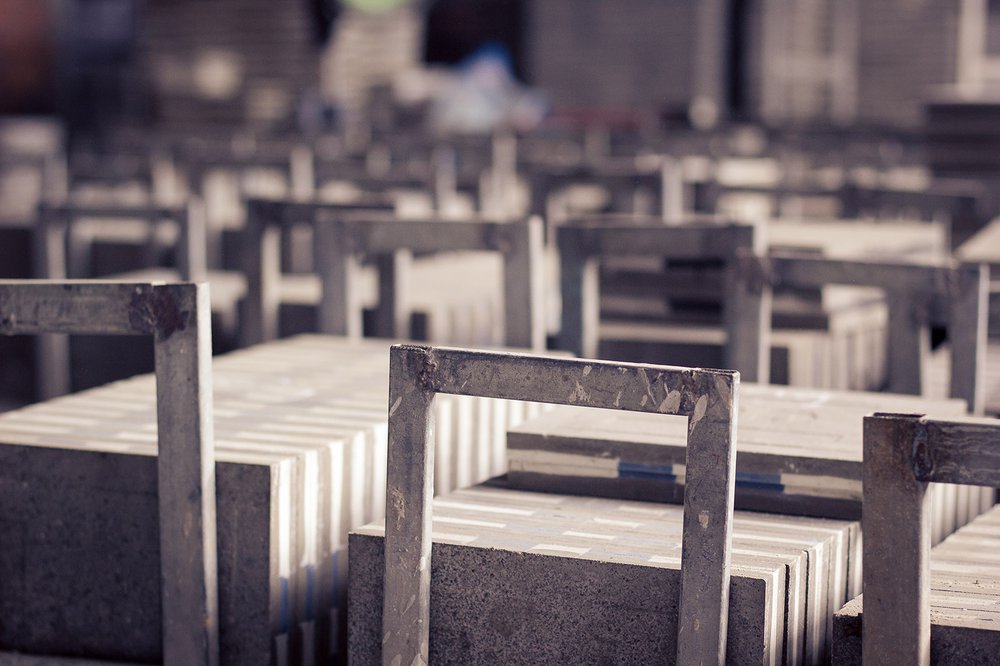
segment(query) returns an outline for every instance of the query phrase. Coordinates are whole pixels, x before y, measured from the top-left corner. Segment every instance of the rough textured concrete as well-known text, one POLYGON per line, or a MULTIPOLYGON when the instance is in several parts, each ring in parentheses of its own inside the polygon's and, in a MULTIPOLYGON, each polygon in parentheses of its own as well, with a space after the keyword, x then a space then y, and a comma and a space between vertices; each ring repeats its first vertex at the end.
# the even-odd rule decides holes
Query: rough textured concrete
MULTIPOLYGON (((156 662, 160 649, 160 600, 155 458, 145 455, 8 446, 0 447, 0 506, 5 507, 1 524, 5 537, 0 560, 0 646, 34 653, 156 662)), ((270 664, 270 628, 280 610, 268 594, 273 544, 260 536, 271 533, 271 471, 267 465, 218 464, 217 473, 219 531, 220 647, 224 662, 270 664)))
MULTIPOLYGON (((217 478, 220 635, 223 663, 268 664, 286 649, 293 664, 335 653, 346 600, 346 541, 349 528, 380 518, 384 510, 388 342, 352 342, 332 337, 308 336, 280 341, 217 358, 213 361, 217 478)), ((155 404, 152 377, 143 376, 0 415, 0 628, 0 650, 153 662, 159 658, 160 612, 155 470, 155 404)), ((539 408, 443 395, 437 404, 439 487, 443 492, 487 478, 503 468, 504 431, 539 408)))
MULTIPOLYGON (((931 664, 980 664, 995 663, 1000 650, 1000 573, 996 565, 996 554, 1000 548, 1000 507, 994 507, 948 538, 931 551, 931 664)), ((848 603, 835 615, 833 637, 833 664, 862 664, 862 631, 863 597, 859 596, 848 603)))
MULTIPOLYGON (((431 660, 435 663, 667 663, 674 661, 681 508, 677 506, 519 492, 490 483, 436 499, 431 582, 431 660)), ((855 523, 737 513, 734 532, 733 577, 730 602, 729 663, 775 663, 821 661, 826 657, 828 621, 854 583, 847 566, 855 523)), ((349 653, 352 664, 379 664, 383 562, 382 525, 374 524, 353 532, 350 539, 349 653)))
MULTIPOLYGON (((676 624, 679 571, 669 569, 600 562, 585 562, 567 557, 434 544, 431 660, 435 663, 453 664, 492 663, 649 663, 669 661, 676 652, 676 624)), ((349 627, 351 664, 380 664, 381 588, 378 582, 384 565, 381 538, 354 534, 350 543, 352 588, 349 627)), ((737 578, 732 585, 729 630, 731 663, 763 663, 763 619, 747 609, 763 609, 767 585, 762 579, 737 578)))

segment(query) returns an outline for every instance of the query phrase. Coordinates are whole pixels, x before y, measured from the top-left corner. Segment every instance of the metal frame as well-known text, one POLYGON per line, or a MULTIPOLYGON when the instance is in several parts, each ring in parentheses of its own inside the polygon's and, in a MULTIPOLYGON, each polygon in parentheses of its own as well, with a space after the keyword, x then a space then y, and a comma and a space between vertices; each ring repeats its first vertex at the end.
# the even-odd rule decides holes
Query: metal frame
POLYGON ((530 214, 541 216, 546 220, 547 230, 546 237, 551 240, 559 226, 565 222, 549 208, 550 195, 574 185, 597 185, 609 191, 612 213, 630 213, 634 207, 630 204, 621 206, 641 190, 650 192, 654 195, 653 207, 662 223, 666 221, 673 223, 681 217, 685 208, 684 193, 685 189, 679 164, 671 157, 661 156, 657 165, 644 166, 637 163, 610 162, 591 164, 585 163, 568 165, 530 164, 525 166, 529 176, 531 193, 530 214))
POLYGON ((8 209, 0 213, 0 220, 7 225, 16 221, 16 227, 30 227, 33 223, 30 211, 36 209, 39 202, 48 198, 62 198, 66 196, 68 186, 67 163, 66 157, 61 153, 31 153, 3 152, 0 156, 0 178, 4 178, 8 173, 20 170, 29 170, 37 177, 39 185, 38 196, 24 207, 25 218, 10 217, 12 212, 8 209))
MULTIPOLYGON (((763 261, 764 265, 743 272, 748 283, 820 288, 830 284, 876 287, 887 291, 889 308, 888 391, 921 395, 923 384, 922 367, 930 349, 927 328, 937 316, 947 324, 952 356, 950 384, 950 396, 967 400, 970 413, 981 414, 984 408, 985 357, 987 345, 989 271, 986 265, 958 264, 931 265, 875 260, 842 260, 790 253, 771 252, 765 259, 753 258, 750 262, 763 261)), ((767 330, 762 343, 769 345, 767 330)))
POLYGON ((280 278, 278 232, 281 226, 299 222, 311 224, 315 231, 315 264, 321 277, 322 293, 318 326, 321 333, 361 337, 362 309, 352 284, 365 256, 373 256, 378 269, 380 298, 376 318, 376 335, 382 337, 408 338, 406 323, 410 318, 405 296, 407 266, 411 255, 468 250, 501 252, 505 263, 505 319, 507 345, 542 350, 545 345, 543 298, 544 292, 542 224, 537 220, 498 222, 474 220, 400 220, 382 211, 362 210, 355 206, 250 200, 249 247, 247 254, 248 300, 244 329, 247 344, 277 338, 280 278))
MULTIPOLYGON (((181 280, 190 281, 204 280, 207 276, 206 233, 204 210, 199 199, 191 198, 186 206, 181 207, 118 205, 96 205, 69 203, 55 205, 43 203, 39 207, 39 223, 35 231, 35 249, 38 277, 50 280, 78 279, 92 277, 86 274, 87 257, 92 249, 93 238, 79 239, 73 232, 73 227, 94 219, 107 219, 119 221, 139 221, 148 226, 149 240, 147 244, 149 264, 155 266, 155 228, 158 221, 169 220, 178 224, 177 262, 181 280)), ((69 393, 71 389, 69 341, 63 336, 45 334, 38 337, 37 366, 40 398, 44 400, 69 393)))
POLYGON ((279 338, 279 309, 281 302, 280 288, 282 271, 282 239, 285 232, 298 225, 314 228, 317 220, 350 210, 374 210, 384 212, 393 212, 396 206, 390 201, 381 197, 350 204, 340 204, 271 199, 250 198, 246 202, 247 217, 242 239, 242 251, 243 272, 247 280, 247 293, 241 317, 241 345, 246 346, 279 338))
POLYGON ((927 489, 930 482, 1000 487, 1000 422, 982 419, 940 420, 914 415, 875 414, 864 419, 864 442, 863 585, 864 599, 862 644, 864 664, 904 663, 930 664, 930 550, 931 533, 927 489))
POLYGON ((72 334, 147 335, 154 339, 157 388, 158 478, 164 664, 212 666, 218 663, 218 621, 214 442, 212 415, 210 307, 208 285, 191 283, 165 284, 76 281, 36 281, 0 280, 0 335, 49 333, 72 334))
POLYGON ((558 347, 585 357, 596 357, 598 348, 600 291, 598 273, 601 257, 615 255, 653 255, 676 259, 720 259, 726 263, 723 300, 723 320, 727 335, 724 365, 740 371, 746 381, 763 381, 768 375, 770 345, 765 343, 770 323, 770 291, 740 276, 741 257, 759 250, 760 237, 752 225, 741 224, 694 222, 676 226, 665 226, 654 218, 634 219, 624 224, 616 224, 606 218, 586 218, 559 226, 557 237, 561 266, 562 315, 558 347))
POLYGON ((82 203, 40 204, 39 209, 39 221, 37 247, 40 277, 47 279, 86 279, 86 258, 92 238, 81 244, 73 235, 73 227, 95 219, 112 219, 117 221, 140 220, 148 225, 151 240, 155 231, 155 222, 172 221, 177 224, 180 233, 178 245, 178 267, 185 280, 203 279, 206 270, 205 229, 204 209, 199 199, 191 198, 185 206, 131 205, 93 205, 82 203))
POLYGON ((847 219, 859 219, 866 216, 880 218, 895 216, 931 221, 944 220, 954 229, 978 229, 983 219, 982 207, 986 192, 976 184, 958 180, 939 179, 923 190, 912 190, 881 186, 866 186, 848 183, 837 188, 827 188, 817 185, 778 184, 774 186, 752 185, 724 185, 714 181, 695 183, 694 188, 694 210, 710 213, 717 211, 719 199, 725 194, 738 193, 767 195, 773 199, 776 213, 780 213, 782 201, 790 197, 827 197, 836 199, 841 208, 840 217, 847 219))
POLYGON ((384 665, 428 663, 429 655, 431 536, 434 457, 433 399, 439 393, 585 406, 687 416, 689 420, 684 512, 677 664, 725 662, 735 470, 735 434, 739 377, 737 372, 559 358, 395 344, 390 351, 389 432, 387 479, 382 661, 384 665))

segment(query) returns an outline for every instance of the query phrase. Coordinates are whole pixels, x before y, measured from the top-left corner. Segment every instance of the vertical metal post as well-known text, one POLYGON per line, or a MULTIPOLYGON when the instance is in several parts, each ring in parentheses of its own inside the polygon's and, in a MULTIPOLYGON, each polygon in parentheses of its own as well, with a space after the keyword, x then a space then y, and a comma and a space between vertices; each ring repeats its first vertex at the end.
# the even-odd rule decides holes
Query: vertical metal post
POLYGON ((661 158, 660 175, 660 213, 663 220, 668 224, 677 223, 683 218, 687 202, 685 200, 685 186, 683 168, 681 161, 669 156, 665 156, 661 158))
POLYGON ((930 513, 927 509, 927 483, 915 479, 911 453, 922 435, 918 417, 875 415, 864 419, 864 458, 862 531, 865 535, 863 546, 863 571, 864 601, 862 647, 864 664, 929 664, 930 650, 929 590, 930 513))
POLYGON ((544 350, 546 346, 545 313, 545 278, 544 231, 542 220, 533 217, 525 227, 510 225, 507 236, 510 246, 504 254, 504 275, 505 341, 508 346, 526 348, 538 351, 544 350))
POLYGON ((599 278, 598 263, 585 248, 580 247, 579 236, 564 235, 565 242, 560 242, 560 277, 562 301, 562 310, 559 347, 582 357, 594 358, 598 356, 599 316, 599 278))
POLYGON ((281 278, 280 251, 280 231, 270 223, 269 217, 274 214, 268 203, 261 201, 250 201, 247 205, 247 219, 244 238, 243 252, 244 272, 247 278, 247 294, 242 315, 242 345, 246 346, 277 338, 279 333, 280 284, 281 278))
POLYGON ((704 414, 711 410, 715 413, 709 418, 700 417, 697 406, 689 419, 686 455, 686 472, 688 481, 685 485, 684 497, 680 608, 678 621, 677 664, 725 664, 730 578, 731 543, 736 465, 736 436, 739 374, 730 378, 732 385, 715 392, 715 402, 704 392, 698 401, 705 400, 704 414))
POLYGON ((985 407, 984 382, 986 370, 986 359, 989 298, 989 268, 985 265, 963 265, 954 272, 954 281, 948 299, 949 315, 948 332, 951 360, 950 396, 966 399, 971 414, 983 415, 985 407))
POLYGON ((922 391, 923 367, 929 356, 929 335, 925 319, 919 315, 918 310, 921 306, 918 300, 919 296, 909 293, 890 291, 888 295, 889 305, 889 316, 888 339, 891 341, 887 352, 888 358, 889 391, 897 393, 920 395, 922 391))
POLYGON ((178 268, 182 279, 190 281, 202 281, 206 279, 208 262, 207 251, 207 230, 204 204, 198 199, 193 196, 179 219, 180 233, 176 251, 178 268))
POLYGON ((724 270, 723 322, 727 337, 725 352, 725 367, 738 370, 746 381, 768 383, 770 375, 770 338, 772 293, 766 266, 761 263, 762 259, 754 253, 754 237, 751 233, 736 240, 734 249, 724 270))
POLYGON ((729 42, 727 38, 727 29, 728 9, 724 0, 702 0, 696 4, 696 29, 693 86, 690 114, 693 124, 700 129, 707 129, 716 125, 726 112, 727 101, 725 87, 726 49, 729 42))
POLYGON ((362 337, 362 307, 359 301, 359 287, 357 283, 361 268, 358 258, 353 248, 345 224, 335 220, 318 220, 315 226, 314 262, 321 281, 321 299, 318 312, 318 329, 319 333, 357 338, 362 337))
POLYGON ((375 263, 378 276, 378 300, 375 312, 375 337, 400 339, 411 337, 409 324, 411 311, 409 294, 411 277, 412 253, 406 249, 398 249, 391 253, 375 256, 375 263))
POLYGON ((261 265, 263 256, 262 239, 265 213, 260 202, 250 201, 246 205, 246 222, 244 228, 241 257, 244 273, 247 283, 247 291, 240 314, 241 324, 240 341, 241 347, 256 344, 264 340, 262 320, 264 316, 263 308, 261 265))
POLYGON ((218 622, 215 477, 212 410, 210 300, 207 285, 196 285, 195 290, 165 285, 155 288, 158 301, 176 303, 176 311, 190 313, 187 325, 179 327, 167 316, 157 323, 155 335, 155 357, 157 384, 158 458, 158 484, 163 620, 164 663, 168 665, 218 665, 218 622))
POLYGON ((424 358, 394 347, 390 352, 389 415, 389 440, 387 470, 387 516, 385 530, 385 584, 384 588, 382 662, 386 666, 427 664, 429 659, 429 628, 431 531, 434 459, 433 432, 433 389, 424 386, 425 373, 424 358))
MULTIPOLYGON (((64 334, 43 333, 36 337, 36 366, 37 386, 36 393, 41 401, 68 394, 71 390, 70 361, 70 338, 64 334)), ((66 264, 67 220, 49 207, 43 204, 39 209, 39 223, 34 232, 34 242, 38 276, 45 279, 58 280, 66 279, 66 264)))

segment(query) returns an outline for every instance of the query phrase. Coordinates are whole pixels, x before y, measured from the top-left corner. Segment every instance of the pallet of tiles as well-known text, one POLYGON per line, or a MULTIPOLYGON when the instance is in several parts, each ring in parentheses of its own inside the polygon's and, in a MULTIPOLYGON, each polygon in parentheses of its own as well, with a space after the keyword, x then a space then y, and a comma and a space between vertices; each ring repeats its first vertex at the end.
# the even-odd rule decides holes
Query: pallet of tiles
MULTIPOLYGON (((449 345, 500 346, 504 339, 503 262, 501 257, 491 252, 455 252, 414 259, 407 288, 411 293, 408 303, 411 310, 411 331, 416 338, 449 345)), ((282 335, 316 330, 316 305, 319 301, 321 287, 317 276, 304 274, 282 275, 280 316, 282 335)), ((378 279, 372 266, 361 272, 358 282, 359 299, 367 309, 374 309, 378 302, 378 279)))
MULTIPOLYGON (((681 542, 681 506, 514 491, 494 482, 440 496, 434 501, 430 646, 432 663, 665 663, 674 659, 681 542)), ((736 512, 734 526, 727 662, 751 664, 823 663, 828 659, 832 614, 857 585, 860 572, 851 567, 859 541, 857 522, 736 512)), ((384 560, 384 528, 375 522, 350 535, 349 652, 352 664, 379 664, 384 560)))
MULTIPOLYGON (((774 326, 784 322, 784 327, 772 329, 770 378, 777 384, 847 390, 875 390, 886 382, 886 341, 888 313, 883 296, 867 289, 831 287, 824 291, 823 299, 827 304, 821 307, 775 296, 774 326)), ((626 359, 639 362, 689 363, 703 367, 722 366, 726 335, 718 324, 632 321, 616 318, 602 321, 599 330, 599 355, 603 358, 626 359)), ((645 307, 646 317, 652 308, 645 307)))
MULTIPOLYGON (((962 400, 935 400, 893 394, 835 391, 742 384, 737 436, 736 509, 854 520, 861 518, 862 468, 862 417, 875 411, 906 412, 930 412, 956 416, 966 413, 962 400)), ((680 419, 671 430, 662 417, 620 412, 606 414, 572 407, 558 407, 517 427, 508 434, 509 483, 519 489, 653 501, 680 501, 683 495, 686 424, 680 419)), ((935 490, 935 542, 983 511, 991 493, 967 487, 941 484, 935 490)))
MULTIPOLYGON (((607 262, 602 275, 600 357, 647 362, 681 363, 719 368, 726 334, 718 328, 722 279, 718 267, 687 263, 671 266, 664 272, 661 261, 633 257, 607 262)), ((886 338, 888 315, 884 294, 874 289, 831 285, 821 290, 780 290, 773 296, 771 381, 798 386, 851 390, 875 390, 886 381, 886 338)), ((925 259, 945 257, 948 250, 946 227, 939 223, 771 220, 761 228, 770 249, 811 251, 838 258, 887 257, 925 259)))
MULTIPOLYGON (((932 664, 994 664, 1000 651, 1000 530, 1000 506, 992 508, 950 536, 931 551, 930 570, 931 585, 930 600, 932 647, 930 658, 932 664)), ((856 597, 837 613, 834 619, 834 641, 833 664, 861 664, 861 628, 863 608, 862 597, 856 597)))
MULTIPOLYGON (((348 529, 380 518, 384 509, 387 429, 388 342, 353 342, 327 336, 303 336, 254 347, 217 358, 213 364, 217 484, 221 662, 266 665, 322 662, 341 650, 348 529)), ((0 415, 0 527, 4 535, 0 566, 0 649, 31 653, 148 662, 160 659, 159 555, 156 494, 154 379, 142 376, 0 415)), ((458 483, 476 483, 502 471, 505 429, 539 410, 535 405, 443 396, 437 402, 439 491, 448 492, 458 483)))

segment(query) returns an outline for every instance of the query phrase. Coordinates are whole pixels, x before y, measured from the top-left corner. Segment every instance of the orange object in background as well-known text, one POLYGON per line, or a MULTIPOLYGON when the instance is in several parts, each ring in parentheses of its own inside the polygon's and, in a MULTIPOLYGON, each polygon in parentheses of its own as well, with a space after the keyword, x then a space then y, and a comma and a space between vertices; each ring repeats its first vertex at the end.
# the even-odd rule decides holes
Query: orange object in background
POLYGON ((51 110, 54 98, 54 31, 53 18, 49 3, 36 0, 0 0, 0 114, 47 112, 51 110))

